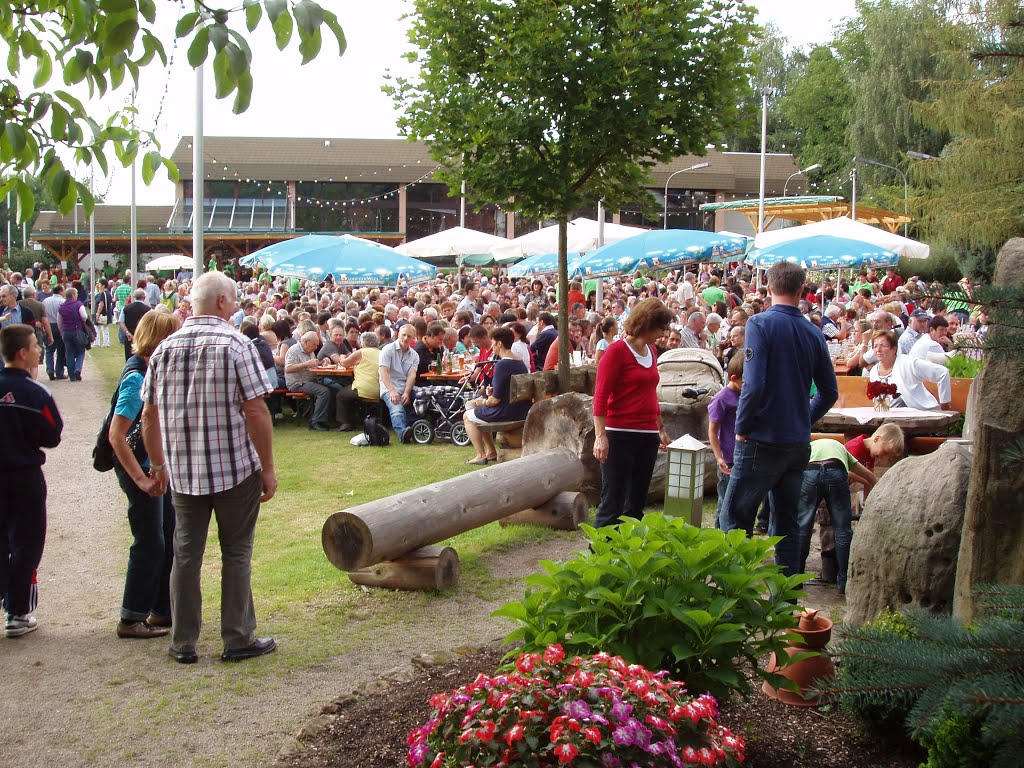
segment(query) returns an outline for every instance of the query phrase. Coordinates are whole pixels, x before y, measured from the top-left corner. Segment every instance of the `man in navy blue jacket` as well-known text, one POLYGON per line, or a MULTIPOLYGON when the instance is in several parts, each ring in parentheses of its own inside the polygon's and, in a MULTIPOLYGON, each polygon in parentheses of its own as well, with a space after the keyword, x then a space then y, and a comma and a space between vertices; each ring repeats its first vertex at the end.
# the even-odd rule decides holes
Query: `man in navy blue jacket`
POLYGON ((11 324, 0 330, 0 347, 6 366, 0 373, 0 487, 7 489, 0 501, 0 593, 6 616, 5 637, 18 637, 37 629, 37 621, 30 613, 31 577, 41 561, 46 531, 46 486, 42 468, 45 458, 42 448, 56 447, 60 441, 63 424, 55 402, 47 389, 37 381, 40 351, 33 328, 24 324, 11 324))
POLYGON ((772 266, 767 275, 773 306, 747 321, 743 386, 737 410, 734 462, 721 513, 721 526, 725 531, 741 528, 751 534, 757 509, 769 491, 773 498, 770 534, 784 537, 776 546, 776 561, 787 575, 801 573, 797 510, 804 470, 809 460, 811 427, 838 399, 838 384, 822 332, 799 312, 798 305, 806 274, 800 266, 782 261, 772 266), (810 398, 812 380, 818 391, 810 398))

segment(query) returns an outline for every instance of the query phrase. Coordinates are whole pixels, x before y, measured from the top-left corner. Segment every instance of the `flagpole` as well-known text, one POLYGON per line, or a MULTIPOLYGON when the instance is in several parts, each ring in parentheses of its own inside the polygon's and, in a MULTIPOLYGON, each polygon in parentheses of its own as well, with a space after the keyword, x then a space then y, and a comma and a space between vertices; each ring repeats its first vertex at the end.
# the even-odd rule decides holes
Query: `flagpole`
MULTIPOLYGON (((766 179, 766 159, 767 137, 767 93, 762 93, 762 120, 761 143, 760 171, 759 190, 758 221, 756 235, 764 231, 764 222, 765 193, 766 179)), ((759 289, 761 286, 761 270, 755 265, 757 277, 756 284, 759 289)))

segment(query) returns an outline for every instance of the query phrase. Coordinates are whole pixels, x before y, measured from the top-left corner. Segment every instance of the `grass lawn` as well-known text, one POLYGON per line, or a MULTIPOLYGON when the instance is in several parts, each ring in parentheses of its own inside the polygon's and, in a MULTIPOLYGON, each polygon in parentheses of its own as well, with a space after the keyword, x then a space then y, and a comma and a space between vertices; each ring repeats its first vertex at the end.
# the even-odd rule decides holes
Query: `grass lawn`
MULTIPOLYGON (((288 645, 287 664, 303 666, 317 663, 334 654, 356 649, 385 623, 414 621, 417 608, 428 611, 431 600, 469 595, 488 598, 495 583, 485 564, 487 555, 528 542, 578 534, 561 534, 544 529, 515 526, 501 528, 496 522, 445 541, 458 551, 462 567, 462 582, 449 593, 406 593, 358 588, 328 561, 321 547, 321 529, 326 518, 333 512, 474 471, 462 462, 472 456, 472 448, 460 448, 441 440, 429 446, 393 444, 386 448, 352 447, 348 441, 354 433, 314 433, 293 419, 287 404, 285 418, 274 428, 274 450, 279 487, 274 498, 262 507, 255 541, 252 584, 261 633, 271 633, 288 645), (352 615, 358 615, 366 632, 353 632, 352 615)), ((220 590, 216 525, 212 525, 203 579, 204 597, 204 644, 217 643, 220 590)), ((89 365, 100 369, 112 392, 124 361, 121 346, 91 350, 89 365)), ((238 665, 242 668, 256 670, 257 666, 238 665)))

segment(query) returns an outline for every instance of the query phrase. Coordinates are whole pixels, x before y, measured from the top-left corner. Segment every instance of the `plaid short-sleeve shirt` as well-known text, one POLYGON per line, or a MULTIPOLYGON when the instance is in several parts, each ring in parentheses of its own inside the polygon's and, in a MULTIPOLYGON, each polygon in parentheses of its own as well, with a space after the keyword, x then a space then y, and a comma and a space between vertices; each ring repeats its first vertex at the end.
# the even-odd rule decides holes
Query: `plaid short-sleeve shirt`
POLYGON ((262 466, 249 436, 242 406, 244 402, 260 397, 272 391, 256 350, 251 341, 230 326, 229 322, 214 316, 198 316, 187 319, 182 328, 161 343, 151 357, 142 392, 143 401, 157 407, 171 486, 178 493, 189 495, 207 495, 234 488, 262 466))

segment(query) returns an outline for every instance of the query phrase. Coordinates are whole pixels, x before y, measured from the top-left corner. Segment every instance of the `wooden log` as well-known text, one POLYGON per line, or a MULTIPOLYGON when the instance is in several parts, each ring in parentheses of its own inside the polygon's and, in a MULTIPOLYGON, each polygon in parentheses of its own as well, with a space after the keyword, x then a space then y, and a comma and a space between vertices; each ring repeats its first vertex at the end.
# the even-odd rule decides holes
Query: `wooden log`
POLYGON ((571 451, 558 449, 476 471, 448 480, 334 513, 325 522, 322 532, 322 545, 330 561, 341 570, 352 571, 386 560, 393 560, 411 551, 494 521, 525 508, 540 505, 564 490, 577 487, 583 478, 583 469, 578 455, 571 451))
POLYGON ((545 399, 548 394, 554 394, 558 393, 557 371, 538 371, 530 374, 519 374, 512 377, 510 384, 510 402, 517 402, 529 400, 539 401, 545 399))
POLYGON ((587 522, 589 506, 586 494, 579 492, 562 492, 540 507, 526 509, 500 520, 500 526, 515 525, 532 525, 551 528, 558 530, 578 530, 580 523, 587 522))
POLYGON ((522 429, 500 432, 495 435, 494 440, 497 446, 511 448, 522 448, 523 434, 522 429))
POLYGON ((579 485, 566 487, 560 490, 574 489, 586 492, 593 504, 599 496, 601 477, 600 463, 593 457, 594 429, 591 396, 577 393, 566 393, 534 404, 529 413, 523 432, 523 457, 556 449, 569 449, 579 457, 584 469, 584 477, 579 485))
POLYGON ((461 570, 459 557, 455 550, 448 546, 434 546, 421 548, 395 560, 383 562, 347 573, 353 584, 383 588, 406 590, 441 590, 453 587, 458 583, 461 570))

